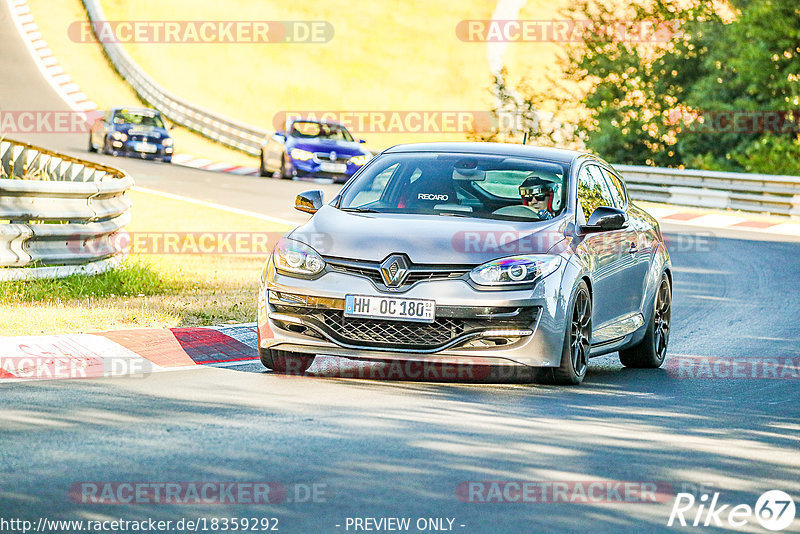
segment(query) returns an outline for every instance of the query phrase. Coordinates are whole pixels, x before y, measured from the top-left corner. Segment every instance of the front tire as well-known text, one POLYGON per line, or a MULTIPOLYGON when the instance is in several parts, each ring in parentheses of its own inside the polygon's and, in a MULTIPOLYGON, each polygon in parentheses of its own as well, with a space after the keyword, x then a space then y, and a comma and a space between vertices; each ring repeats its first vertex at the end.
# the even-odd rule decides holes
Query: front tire
POLYGON ((284 154, 281 158, 281 164, 280 168, 279 175, 281 179, 290 180, 293 178, 291 174, 288 173, 286 166, 286 155, 284 154))
POLYGON ((260 176, 265 177, 272 176, 272 173, 268 172, 266 168, 265 161, 265 155, 263 149, 262 149, 260 153, 260 165, 259 170, 260 176))
POLYGON ((95 147, 93 143, 91 134, 89 134, 88 147, 88 152, 92 153, 96 153, 97 152, 97 148, 95 147))
POLYGON ((659 368, 665 360, 669 338, 671 322, 671 300, 672 294, 670 280, 665 271, 662 276, 654 301, 654 309, 644 337, 637 345, 619 351, 620 361, 624 366, 634 368, 659 368))
POLYGON ((103 144, 102 151, 103 154, 110 155, 112 154, 112 150, 107 137, 106 137, 103 144))
POLYGON ((588 367, 588 362, 591 346, 592 320, 592 301, 586 282, 582 280, 573 295, 571 301, 563 346, 560 366, 556 368, 541 368, 538 373, 538 380, 544 383, 553 383, 563 385, 578 385, 584 380, 588 367))
POLYGON ((276 373, 295 375, 302 375, 313 363, 315 356, 283 351, 268 349, 259 349, 259 353, 262 364, 267 368, 272 370, 276 373))

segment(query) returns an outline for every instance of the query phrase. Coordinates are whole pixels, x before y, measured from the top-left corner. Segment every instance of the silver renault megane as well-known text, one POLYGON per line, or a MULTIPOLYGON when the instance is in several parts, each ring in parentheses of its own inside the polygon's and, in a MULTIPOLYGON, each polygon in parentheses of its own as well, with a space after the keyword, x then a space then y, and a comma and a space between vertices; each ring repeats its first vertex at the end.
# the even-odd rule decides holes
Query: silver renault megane
POLYGON ((280 240, 263 270, 258 313, 259 352, 264 365, 276 372, 305 372, 318 354, 359 360, 445 362, 470 358, 496 365, 530 368, 536 380, 575 385, 584 379, 589 358, 618 351, 622 363, 628 367, 657 368, 664 362, 670 333, 672 273, 669 255, 656 220, 630 201, 623 178, 607 162, 588 153, 520 145, 486 143, 428 143, 395 146, 382 152, 361 169, 330 202, 324 203, 321 191, 310 191, 297 196, 295 207, 314 216, 280 240))

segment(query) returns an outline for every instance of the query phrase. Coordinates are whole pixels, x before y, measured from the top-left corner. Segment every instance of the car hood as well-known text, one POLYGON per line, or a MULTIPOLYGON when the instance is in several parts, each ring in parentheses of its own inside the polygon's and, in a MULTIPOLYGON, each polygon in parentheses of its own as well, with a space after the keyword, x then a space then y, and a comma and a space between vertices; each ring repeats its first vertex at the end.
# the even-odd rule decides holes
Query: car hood
POLYGON ((168 138, 171 137, 166 129, 152 126, 146 126, 134 124, 118 124, 114 126, 114 130, 130 135, 146 135, 155 137, 168 138))
POLYGON ((325 205, 304 225, 291 232, 289 237, 307 244, 324 256, 378 262, 395 253, 406 254, 414 264, 438 264, 477 265, 497 258, 521 254, 545 253, 564 240, 565 220, 561 219, 537 222, 516 222, 433 215, 377 214, 350 213, 325 205))
POLYGON ((366 151, 362 148, 360 143, 325 139, 313 140, 304 139, 302 140, 293 140, 291 144, 292 147, 313 152, 329 152, 334 151, 341 155, 352 156, 366 154, 366 151))

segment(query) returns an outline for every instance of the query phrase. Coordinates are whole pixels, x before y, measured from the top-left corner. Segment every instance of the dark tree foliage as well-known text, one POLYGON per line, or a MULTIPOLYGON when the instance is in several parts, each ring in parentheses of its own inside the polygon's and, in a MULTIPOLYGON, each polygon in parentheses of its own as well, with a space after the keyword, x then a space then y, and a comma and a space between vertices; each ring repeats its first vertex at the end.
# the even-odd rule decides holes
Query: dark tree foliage
POLYGON ((796 0, 738 0, 722 11, 719 4, 701 0, 644 0, 628 5, 624 24, 620 19, 620 10, 601 0, 581 0, 565 14, 574 21, 593 21, 582 42, 568 47, 565 65, 568 79, 579 84, 585 91, 581 96, 589 116, 577 127, 588 148, 615 162, 622 163, 795 174, 800 173, 800 139, 798 132, 800 101, 800 3, 796 0), (646 23, 655 26, 648 32, 640 32, 646 23), (743 120, 733 124, 731 117, 743 120))

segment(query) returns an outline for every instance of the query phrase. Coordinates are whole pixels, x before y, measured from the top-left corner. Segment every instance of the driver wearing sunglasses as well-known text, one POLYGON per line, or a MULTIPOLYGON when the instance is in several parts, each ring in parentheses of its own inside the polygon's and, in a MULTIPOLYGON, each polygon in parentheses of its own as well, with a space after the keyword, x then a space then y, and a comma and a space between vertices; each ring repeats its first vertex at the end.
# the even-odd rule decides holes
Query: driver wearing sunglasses
POLYGON ((523 205, 536 212, 537 216, 542 220, 553 219, 553 212, 554 184, 539 177, 532 173, 520 186, 519 190, 523 205))

